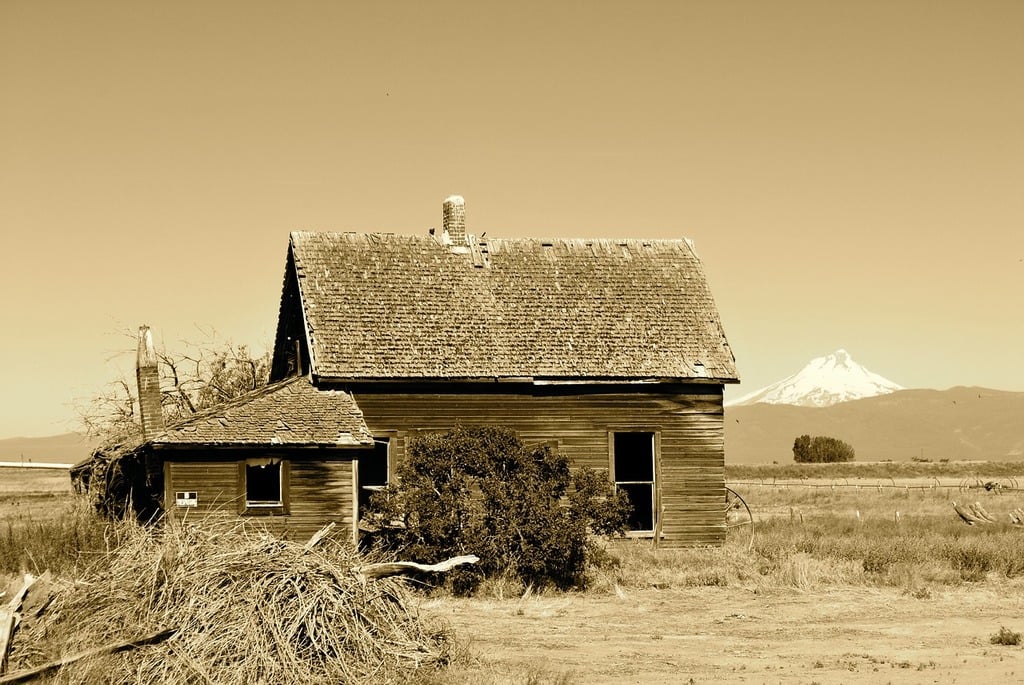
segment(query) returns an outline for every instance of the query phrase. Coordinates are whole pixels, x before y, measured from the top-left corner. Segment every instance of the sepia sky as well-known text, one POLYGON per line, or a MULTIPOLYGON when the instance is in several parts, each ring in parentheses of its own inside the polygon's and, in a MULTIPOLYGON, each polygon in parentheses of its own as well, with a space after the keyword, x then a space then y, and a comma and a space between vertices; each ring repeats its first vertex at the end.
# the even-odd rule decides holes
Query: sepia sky
POLYGON ((124 333, 146 322, 169 350, 214 328, 219 337, 261 349, 272 344, 289 230, 424 232, 440 223, 441 201, 452 193, 465 195, 470 231, 496 236, 692 238, 703 260, 744 382, 728 394, 748 393, 796 371, 812 358, 843 347, 869 369, 907 387, 983 386, 1024 391, 1024 3, 1014 0, 927 1, 405 2, 187 2, 0 0, 0 314, 0 437, 44 435, 75 429, 74 401, 97 394, 121 373, 132 373, 134 343, 124 333))

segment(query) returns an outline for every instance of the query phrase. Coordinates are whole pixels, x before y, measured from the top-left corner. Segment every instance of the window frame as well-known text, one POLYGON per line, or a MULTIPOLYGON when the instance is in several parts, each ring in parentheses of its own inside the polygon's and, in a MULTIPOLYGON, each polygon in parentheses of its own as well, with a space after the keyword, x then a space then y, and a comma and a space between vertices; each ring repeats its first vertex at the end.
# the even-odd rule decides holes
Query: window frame
POLYGON ((246 458, 238 460, 238 488, 239 514, 247 516, 275 516, 290 515, 290 460, 272 455, 267 456, 246 458), (280 499, 275 502, 260 503, 248 500, 248 478, 247 467, 258 461, 262 462, 268 459, 276 460, 279 470, 280 499))
POLYGON ((652 491, 652 528, 647 529, 625 530, 626 537, 643 538, 652 538, 656 536, 661 536, 662 516, 661 491, 661 426, 635 425, 626 425, 608 426, 609 478, 615 492, 619 491, 619 484, 650 484, 652 491), (615 466, 615 435, 622 433, 649 433, 652 437, 652 481, 618 481, 615 466))
POLYGON ((380 491, 387 487, 393 480, 393 452, 395 440, 395 436, 388 434, 380 433, 373 436, 375 445, 382 444, 386 445, 385 454, 385 483, 382 485, 362 485, 362 475, 358 459, 356 460, 355 469, 357 473, 356 480, 356 497, 357 515, 361 515, 359 504, 360 494, 364 491, 368 491, 371 493, 380 491))

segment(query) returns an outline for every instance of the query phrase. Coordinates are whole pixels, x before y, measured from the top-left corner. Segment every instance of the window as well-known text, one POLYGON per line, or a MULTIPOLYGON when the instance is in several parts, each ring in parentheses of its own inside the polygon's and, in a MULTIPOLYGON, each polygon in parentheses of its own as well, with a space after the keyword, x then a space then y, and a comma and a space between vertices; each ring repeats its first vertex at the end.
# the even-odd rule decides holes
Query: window
POLYGON ((657 503, 655 453, 655 432, 613 432, 612 437, 612 470, 616 491, 624 491, 633 505, 634 509, 627 523, 627 530, 638 532, 654 532, 657 515, 657 503))
POLYGON ((388 438, 374 438, 374 448, 361 451, 358 458, 358 515, 357 519, 361 519, 372 495, 383 488, 388 484, 389 464, 389 448, 390 442, 388 438))
POLYGON ((279 458, 252 458, 240 463, 241 484, 244 491, 244 513, 281 514, 287 513, 287 478, 288 474, 287 463, 279 458))

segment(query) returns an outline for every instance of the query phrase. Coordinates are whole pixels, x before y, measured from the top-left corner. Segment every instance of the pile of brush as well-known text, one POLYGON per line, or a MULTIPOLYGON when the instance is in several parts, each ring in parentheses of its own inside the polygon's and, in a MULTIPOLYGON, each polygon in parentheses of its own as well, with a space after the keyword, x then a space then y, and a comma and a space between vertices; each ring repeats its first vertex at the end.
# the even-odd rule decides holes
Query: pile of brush
POLYGON ((104 645, 158 633, 162 641, 121 653, 92 656, 63 667, 56 674, 57 682, 214 683, 337 683, 404 680, 412 669, 444 663, 453 647, 451 634, 444 626, 428 627, 417 615, 401 579, 364 577, 352 571, 364 560, 347 544, 334 542, 329 536, 306 544, 282 541, 245 525, 205 521, 202 526, 168 524, 159 532, 128 525, 117 529, 117 541, 86 576, 60 589, 44 613, 19 627, 8 672, 104 645))

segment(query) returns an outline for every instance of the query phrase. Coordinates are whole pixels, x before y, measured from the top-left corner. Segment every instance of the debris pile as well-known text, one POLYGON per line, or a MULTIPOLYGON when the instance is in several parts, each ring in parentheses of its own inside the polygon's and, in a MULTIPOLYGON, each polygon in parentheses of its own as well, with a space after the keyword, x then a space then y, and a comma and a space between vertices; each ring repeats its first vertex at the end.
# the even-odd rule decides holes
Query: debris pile
POLYGON ((269 683, 352 682, 402 680, 414 668, 445 663, 453 646, 452 634, 444 625, 428 626, 416 613, 401 579, 378 577, 350 545, 320 533, 305 544, 280 540, 244 524, 206 520, 201 526, 167 524, 156 531, 131 525, 118 529, 119 542, 84 577, 58 587, 45 611, 29 620, 26 615, 17 633, 2 682, 22 671, 85 654, 83 658, 60 667, 58 682, 269 683), (102 648, 128 644, 158 634, 161 640, 117 653, 102 648))

